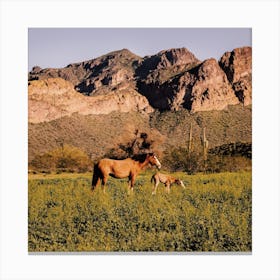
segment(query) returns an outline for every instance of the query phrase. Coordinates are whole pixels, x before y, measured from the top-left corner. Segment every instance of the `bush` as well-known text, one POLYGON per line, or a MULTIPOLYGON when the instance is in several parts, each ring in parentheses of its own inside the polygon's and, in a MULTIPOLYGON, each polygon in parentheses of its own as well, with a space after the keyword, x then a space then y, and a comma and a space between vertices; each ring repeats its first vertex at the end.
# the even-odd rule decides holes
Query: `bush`
POLYGON ((51 171, 64 172, 62 171, 69 172, 82 172, 91 171, 92 167, 92 163, 91 161, 85 152, 76 147, 68 145, 63 145, 60 147, 52 150, 42 155, 36 155, 34 159, 30 162, 30 168, 33 170, 37 170, 43 172, 43 171, 47 172, 51 171))
POLYGON ((196 150, 189 153, 187 148, 180 147, 178 148, 174 148, 167 152, 166 152, 164 157, 163 162, 164 167, 173 172, 179 171, 183 171, 189 174, 193 174, 199 172, 205 172, 209 173, 224 172, 228 171, 231 172, 246 170, 246 171, 251 170, 251 159, 245 156, 237 155, 228 155, 208 154, 206 161, 204 163, 203 155, 202 151, 196 150))
POLYGON ((252 143, 248 143, 236 142, 234 143, 230 143, 215 147, 209 150, 209 154, 220 155, 241 156, 251 159, 252 157, 252 143))
POLYGON ((163 161, 163 165, 168 169, 173 172, 180 171, 184 171, 188 173, 189 174, 193 174, 196 172, 202 171, 203 169, 203 162, 202 153, 199 151, 193 151, 190 153, 188 153, 188 149, 183 147, 178 147, 180 148, 174 148, 166 152, 163 161))
POLYGON ((55 163, 51 154, 47 153, 46 153, 42 155, 36 155, 32 161, 31 161, 30 165, 31 169, 38 170, 50 170, 55 169, 55 163))
POLYGON ((114 159, 124 159, 129 157, 133 157, 135 155, 147 153, 153 151, 159 153, 158 148, 163 140, 158 133, 154 132, 149 132, 149 134, 140 130, 136 129, 132 137, 123 136, 125 137, 121 139, 119 143, 107 151, 103 156, 114 159))
POLYGON ((245 171, 250 171, 252 168, 252 162, 250 158, 239 156, 225 156, 209 155, 207 163, 207 166, 206 171, 212 173, 219 172, 223 172, 230 171, 228 172, 245 171))

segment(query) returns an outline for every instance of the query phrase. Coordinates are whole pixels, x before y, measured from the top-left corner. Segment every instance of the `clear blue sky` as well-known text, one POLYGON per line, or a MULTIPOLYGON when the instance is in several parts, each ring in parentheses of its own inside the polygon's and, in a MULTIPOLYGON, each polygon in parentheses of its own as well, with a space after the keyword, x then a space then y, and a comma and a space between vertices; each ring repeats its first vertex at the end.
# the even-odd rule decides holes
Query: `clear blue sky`
POLYGON ((202 60, 212 57, 219 59, 224 52, 233 50, 234 48, 246 46, 251 46, 251 28, 30 28, 28 32, 28 65, 30 71, 36 64, 42 68, 46 68, 50 67, 55 68, 64 67, 69 64, 95 58, 109 52, 126 48, 140 56, 151 55, 165 49, 184 47, 188 48, 196 57, 202 60))

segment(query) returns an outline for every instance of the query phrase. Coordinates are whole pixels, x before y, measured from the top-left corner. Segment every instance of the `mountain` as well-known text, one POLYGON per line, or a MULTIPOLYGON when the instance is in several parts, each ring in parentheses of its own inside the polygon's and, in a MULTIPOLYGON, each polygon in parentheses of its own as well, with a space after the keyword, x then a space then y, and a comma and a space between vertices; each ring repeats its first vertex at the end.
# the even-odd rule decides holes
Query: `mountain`
MULTIPOLYGON (((81 102, 83 110, 72 105, 66 100, 62 110, 49 102, 44 96, 37 96, 38 101, 44 101, 44 107, 53 106, 52 111, 64 112, 45 120, 53 119, 76 112, 83 112, 83 114, 107 114, 115 110, 128 111, 131 104, 131 110, 135 110, 138 102, 145 104, 140 106, 139 111, 145 106, 147 113, 152 112, 153 108, 161 111, 168 110, 176 111, 183 108, 193 112, 203 111, 222 110, 229 105, 235 105, 240 103, 246 106, 251 104, 251 76, 252 52, 250 47, 243 47, 224 54, 219 61, 211 58, 201 62, 186 48, 164 50, 154 55, 142 58, 125 49, 107 54, 97 58, 79 63, 70 64, 64 68, 56 69, 42 69, 35 66, 29 74, 29 88, 30 98, 34 98, 33 91, 40 92, 42 84, 34 82, 34 80, 49 80, 46 84, 49 93, 56 95, 56 88, 52 85, 55 83, 48 78, 61 78, 68 82, 67 87, 71 94, 71 100, 77 99, 76 103, 81 102), (108 111, 108 102, 101 102, 101 99, 111 100, 114 105, 108 111), (73 90, 88 98, 80 99, 73 90), (95 105, 97 101, 103 103, 98 105, 98 111, 95 105), (151 107, 146 106, 147 101, 151 107), (126 110, 122 104, 126 104, 126 110), (100 95, 100 99, 95 98, 100 95)), ((36 120, 36 114, 30 112, 30 122, 42 121, 42 119, 36 120)), ((64 82, 57 80, 57 84, 64 82)))
POLYGON ((252 94, 251 77, 252 51, 250 47, 242 47, 225 53, 218 61, 212 58, 201 61, 186 48, 164 50, 154 55, 142 57, 136 55, 126 49, 115 51, 94 59, 78 63, 72 63, 63 68, 52 68, 42 69, 36 65, 29 73, 28 80, 29 161, 36 155, 47 151, 58 146, 58 142, 62 139, 66 143, 82 148, 94 159, 103 155, 109 150, 121 143, 127 142, 133 139, 135 131, 145 132, 151 135, 159 150, 163 151, 186 144, 190 123, 193 123, 193 136, 200 140, 202 127, 206 127, 210 147, 235 142, 251 142, 251 112, 252 94))

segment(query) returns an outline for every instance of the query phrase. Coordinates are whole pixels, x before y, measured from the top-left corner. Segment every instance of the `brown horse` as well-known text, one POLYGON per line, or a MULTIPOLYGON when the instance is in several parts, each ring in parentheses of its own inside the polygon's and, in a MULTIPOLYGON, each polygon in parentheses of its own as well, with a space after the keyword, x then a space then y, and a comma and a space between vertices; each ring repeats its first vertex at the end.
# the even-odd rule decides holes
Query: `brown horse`
POLYGON ((94 190, 101 180, 101 186, 105 192, 105 185, 107 181, 109 176, 119 179, 129 177, 129 189, 133 190, 134 185, 136 177, 143 168, 149 164, 154 165, 159 169, 161 168, 161 164, 157 158, 154 153, 149 153, 141 156, 142 158, 137 157, 120 160, 109 159, 107 158, 101 159, 98 163, 94 165, 94 171, 92 181, 92 190, 94 190))

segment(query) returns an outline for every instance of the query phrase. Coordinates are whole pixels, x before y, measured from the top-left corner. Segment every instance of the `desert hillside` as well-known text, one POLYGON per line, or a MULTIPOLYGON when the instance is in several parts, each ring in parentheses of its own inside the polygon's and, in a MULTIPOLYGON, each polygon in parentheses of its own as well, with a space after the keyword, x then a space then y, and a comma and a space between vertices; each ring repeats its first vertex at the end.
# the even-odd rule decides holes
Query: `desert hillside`
POLYGON ((83 149, 93 160, 104 155, 121 144, 128 142, 135 137, 135 131, 146 133, 151 137, 154 146, 159 152, 163 152, 173 147, 185 146, 188 138, 190 124, 192 124, 194 141, 198 144, 202 136, 202 131, 205 127, 210 147, 236 142, 251 142, 251 112, 252 94, 251 77, 252 51, 250 47, 243 47, 226 52, 218 61, 212 58, 201 61, 186 48, 164 50, 152 56, 140 57, 126 49, 110 53, 94 59, 78 63, 72 63, 63 68, 57 69, 50 68, 45 69, 35 66, 29 74, 28 88, 29 114, 29 160, 33 159, 35 155, 41 154, 58 146, 63 142, 83 149))

